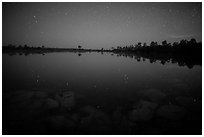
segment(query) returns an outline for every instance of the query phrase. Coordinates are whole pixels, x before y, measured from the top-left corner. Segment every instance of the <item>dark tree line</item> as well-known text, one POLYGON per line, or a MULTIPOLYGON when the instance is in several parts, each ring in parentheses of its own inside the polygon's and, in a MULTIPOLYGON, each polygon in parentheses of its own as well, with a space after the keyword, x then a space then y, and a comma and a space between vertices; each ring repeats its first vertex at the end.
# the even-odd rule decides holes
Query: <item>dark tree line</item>
POLYGON ((202 44, 200 41, 199 43, 193 38, 189 41, 185 40, 181 40, 178 44, 178 42, 174 42, 173 44, 169 43, 165 40, 161 43, 163 44, 157 44, 159 43, 152 41, 148 46, 145 42, 142 46, 142 44, 140 41, 138 44, 121 47, 119 46, 116 48, 111 48, 116 52, 146 52, 169 53, 179 53, 186 54, 191 53, 202 54, 202 44))
POLYGON ((120 55, 132 57, 136 57, 139 62, 140 60, 139 56, 150 60, 150 63, 156 62, 157 60, 161 62, 161 64, 164 64, 168 62, 177 63, 178 63, 179 66, 187 66, 190 68, 191 68, 195 65, 202 65, 202 43, 200 42, 196 42, 196 40, 195 39, 191 39, 190 41, 185 40, 181 40, 178 44, 178 42, 174 42, 173 44, 169 43, 168 44, 166 40, 164 41, 163 41, 161 45, 156 42, 152 41, 148 46, 145 42, 142 46, 142 43, 139 42, 138 44, 121 47, 113 48, 112 49, 113 52, 120 56, 120 55))
POLYGON ((134 45, 132 45, 114 48, 113 46, 112 50, 100 49, 83 49, 81 45, 80 46, 79 44, 77 48, 49 48, 44 46, 36 47, 30 47, 26 45, 22 46, 22 45, 17 46, 10 44, 7 46, 3 46, 3 51, 4 53, 8 53, 12 55, 14 53, 18 53, 27 55, 33 53, 39 53, 44 55, 44 53, 55 52, 102 52, 100 53, 107 52, 111 52, 115 53, 119 56, 128 56, 134 58, 135 58, 139 61, 140 61, 140 57, 143 58, 149 59, 151 64, 152 63, 157 61, 157 60, 161 62, 161 64, 165 64, 167 62, 178 63, 179 66, 187 66, 191 68, 195 65, 202 65, 202 44, 201 42, 197 42, 193 37, 190 41, 184 40, 179 41, 181 42, 174 42, 173 44, 169 43, 165 40, 160 44, 157 44, 159 43, 152 41, 149 46, 145 43, 141 44, 143 43, 140 42, 134 45))
POLYGON ((10 44, 6 46, 3 46, 3 50, 37 50, 35 49, 40 50, 45 49, 45 46, 31 47, 30 47, 27 45, 26 44, 22 46, 23 45, 18 45, 18 46, 11 44, 10 44))

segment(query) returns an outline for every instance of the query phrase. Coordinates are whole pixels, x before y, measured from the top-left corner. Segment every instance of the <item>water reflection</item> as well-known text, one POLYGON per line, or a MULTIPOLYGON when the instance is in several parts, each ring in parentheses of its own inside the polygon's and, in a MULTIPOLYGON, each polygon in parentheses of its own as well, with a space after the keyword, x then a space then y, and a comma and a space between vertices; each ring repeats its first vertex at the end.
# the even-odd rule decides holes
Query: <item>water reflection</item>
POLYGON ((177 60, 172 59, 160 60, 156 58, 148 58, 137 55, 129 54, 119 54, 103 52, 103 54, 93 53, 77 53, 69 53, 41 54, 29 56, 16 55, 14 56, 3 55, 3 66, 2 71, 3 87, 2 91, 3 107, 3 134, 100 134, 201 134, 202 126, 202 79, 201 77, 202 69, 199 65, 191 69, 170 63, 177 63, 177 60), (157 65, 162 63, 166 66, 157 65), (127 58, 118 58, 122 56, 127 58), (150 61, 155 63, 149 63, 150 61))
MULTIPOLYGON (((149 62, 152 63, 159 62, 163 65, 165 65, 167 63, 175 63, 179 65, 180 66, 186 66, 190 69, 194 67, 192 66, 198 65, 202 66, 202 58, 196 58, 187 56, 183 56, 167 54, 160 54, 162 53, 154 54, 143 53, 137 52, 139 53, 134 53, 128 52, 130 53, 120 52, 116 52, 112 53, 109 53, 113 56, 116 54, 117 57, 121 57, 122 56, 127 58, 128 57, 136 60, 137 62, 144 61, 147 59, 149 59, 149 62)), ((13 56, 19 54, 20 56, 24 55, 26 56, 34 54, 40 54, 44 56, 44 55, 49 53, 51 52, 44 53, 46 52, 42 52, 38 51, 40 52, 6 52, 7 55, 13 56)), ((82 56, 83 53, 90 53, 92 52, 84 51, 66 51, 67 53, 72 52, 76 53, 79 55, 77 56, 82 56)), ((102 56, 104 53, 108 53, 110 52, 103 52, 97 51, 100 52, 102 56)))
POLYGON ((142 61, 145 61, 145 59, 149 59, 150 64, 151 63, 154 63, 158 61, 159 62, 163 65, 165 65, 165 64, 170 62, 172 63, 176 63, 180 66, 186 66, 190 69, 193 68, 194 65, 200 65, 201 67, 202 63, 202 58, 186 57, 186 56, 184 57, 176 55, 166 54, 156 54, 140 53, 136 53, 138 54, 132 53, 116 52, 117 56, 120 57, 120 56, 127 57, 137 60, 139 63, 142 59, 142 61))

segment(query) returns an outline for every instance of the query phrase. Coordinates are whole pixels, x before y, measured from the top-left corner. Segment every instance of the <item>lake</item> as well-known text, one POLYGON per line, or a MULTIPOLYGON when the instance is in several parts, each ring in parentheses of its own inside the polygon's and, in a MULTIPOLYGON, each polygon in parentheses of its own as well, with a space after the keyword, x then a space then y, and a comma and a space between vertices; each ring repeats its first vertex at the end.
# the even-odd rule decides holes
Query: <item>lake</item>
POLYGON ((17 54, 13 55, 3 54, 2 59, 2 73, 3 123, 3 134, 202 134, 202 65, 195 65, 191 68, 184 66, 178 65, 178 63, 169 61, 164 63, 158 60, 151 62, 149 58, 137 57, 121 56, 111 53, 106 53, 88 52, 84 53, 62 52, 64 53, 31 54, 26 56, 17 54))

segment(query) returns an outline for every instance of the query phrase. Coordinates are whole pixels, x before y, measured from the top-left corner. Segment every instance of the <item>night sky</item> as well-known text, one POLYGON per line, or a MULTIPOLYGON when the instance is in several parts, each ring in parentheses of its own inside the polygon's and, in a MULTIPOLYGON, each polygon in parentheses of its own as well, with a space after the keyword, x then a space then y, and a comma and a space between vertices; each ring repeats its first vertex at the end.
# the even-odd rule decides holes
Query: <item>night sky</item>
POLYGON ((2 26, 3 31, 2 36, 3 45, 11 44, 22 45, 26 44, 29 46, 35 46, 58 47, 77 48, 77 45, 82 45, 83 48, 108 48, 119 46, 123 46, 140 42, 149 44, 152 41, 156 41, 159 43, 164 40, 170 42, 179 41, 182 39, 189 39, 194 38, 198 41, 202 41, 202 3, 122 3, 47 3, 7 3, 3 2, 3 15, 2 26))

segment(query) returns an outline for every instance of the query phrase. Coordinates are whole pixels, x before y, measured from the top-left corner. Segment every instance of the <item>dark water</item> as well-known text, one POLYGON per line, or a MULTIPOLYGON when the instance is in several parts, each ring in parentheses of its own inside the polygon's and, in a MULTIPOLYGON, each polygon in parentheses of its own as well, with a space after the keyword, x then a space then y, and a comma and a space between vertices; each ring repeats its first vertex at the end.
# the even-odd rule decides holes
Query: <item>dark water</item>
POLYGON ((141 60, 127 57, 119 57, 114 54, 108 53, 101 54, 99 53, 50 53, 44 55, 38 54, 25 56, 23 55, 16 55, 10 56, 7 54, 3 54, 3 67, 2 71, 3 81, 3 134, 201 134, 202 126, 202 67, 196 65, 190 69, 186 66, 180 66, 175 63, 168 62, 164 65, 157 61, 151 64, 149 59, 141 58, 141 60))

